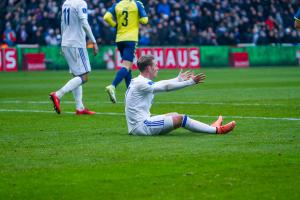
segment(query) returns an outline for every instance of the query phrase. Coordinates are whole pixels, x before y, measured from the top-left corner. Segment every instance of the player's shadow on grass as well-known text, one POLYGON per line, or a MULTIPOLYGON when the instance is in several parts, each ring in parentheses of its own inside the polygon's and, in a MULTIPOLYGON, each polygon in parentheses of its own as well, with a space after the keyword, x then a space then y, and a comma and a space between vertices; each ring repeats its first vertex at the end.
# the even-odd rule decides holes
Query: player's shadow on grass
POLYGON ((181 130, 179 131, 172 131, 171 133, 160 135, 157 136, 160 137, 186 137, 184 138, 191 137, 198 137, 209 136, 209 134, 203 133, 195 133, 187 131, 181 130))

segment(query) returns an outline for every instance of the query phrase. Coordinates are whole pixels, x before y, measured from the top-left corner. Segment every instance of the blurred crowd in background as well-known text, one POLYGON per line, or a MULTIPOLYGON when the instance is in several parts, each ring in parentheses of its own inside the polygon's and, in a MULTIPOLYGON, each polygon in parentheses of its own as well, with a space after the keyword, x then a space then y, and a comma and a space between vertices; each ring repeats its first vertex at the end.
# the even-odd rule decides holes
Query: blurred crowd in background
MULTIPOLYGON (((300 33, 292 27, 294 22, 293 17, 300 5, 297 1, 293 0, 176 0, 140 0, 144 5, 149 18, 149 24, 145 26, 141 26, 139 45, 236 45, 242 43, 261 45, 288 43, 296 44, 300 42, 300 33)), ((18 44, 34 44, 58 46, 61 41, 60 24, 61 6, 64 0, 5 0, 0 2, 0 30, 2 35, 0 43, 5 43, 11 46, 18 44)), ((88 6, 89 21, 94 34, 98 42, 102 44, 114 44, 115 29, 108 26, 103 20, 103 16, 107 9, 112 5, 114 1, 100 0, 87 0, 88 6)))

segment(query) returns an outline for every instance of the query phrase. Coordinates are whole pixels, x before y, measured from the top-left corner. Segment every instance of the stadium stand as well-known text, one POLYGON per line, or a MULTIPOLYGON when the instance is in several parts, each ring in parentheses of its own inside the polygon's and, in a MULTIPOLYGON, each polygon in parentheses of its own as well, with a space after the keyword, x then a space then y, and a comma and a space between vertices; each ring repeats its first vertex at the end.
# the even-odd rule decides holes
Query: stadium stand
MULTIPOLYGON (((243 43, 249 43, 257 45, 262 45, 288 43, 295 44, 300 42, 300 33, 293 28, 293 16, 297 10, 299 5, 296 0, 195 0, 152 0, 150 1, 142 0, 148 13, 150 19, 149 24, 141 28, 140 45, 235 45, 243 43)), ((56 46, 60 44, 60 8, 63 0, 6 0, 0 2, 0 14, 1 18, 0 25, 0 31, 2 35, 0 42, 12 46, 16 44, 29 44, 50 45, 56 46)), ((114 30, 107 25, 102 18, 107 8, 111 6, 113 1, 93 0, 88 1, 89 13, 89 19, 93 32, 99 43, 106 44, 114 44, 114 30)))

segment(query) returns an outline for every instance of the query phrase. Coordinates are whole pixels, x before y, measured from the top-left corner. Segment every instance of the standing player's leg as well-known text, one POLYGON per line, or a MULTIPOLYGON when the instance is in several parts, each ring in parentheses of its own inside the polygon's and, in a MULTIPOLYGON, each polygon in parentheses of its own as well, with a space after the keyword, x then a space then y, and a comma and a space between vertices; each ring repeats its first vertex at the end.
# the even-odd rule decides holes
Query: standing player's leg
POLYGON ((53 102, 55 111, 56 111, 59 115, 61 111, 60 106, 60 99, 67 93, 71 91, 80 86, 83 82, 80 76, 75 76, 75 77, 68 81, 62 88, 55 92, 50 93, 50 98, 53 102))
POLYGON ((62 50, 65 57, 68 63, 70 70, 74 77, 65 84, 62 88, 57 91, 50 94, 50 97, 53 102, 54 106, 54 108, 59 115, 61 111, 60 106, 60 99, 67 93, 71 91, 73 92, 74 97, 76 104, 76 113, 77 115, 79 110, 79 114, 95 114, 95 113, 84 108, 82 101, 82 87, 81 85, 87 82, 88 78, 88 74, 91 70, 91 69, 88 57, 87 50, 82 48, 76 48, 62 47, 62 50))
POLYGON ((130 83, 132 77, 131 72, 131 70, 134 58, 136 43, 131 41, 127 41, 129 42, 119 42, 118 41, 117 46, 121 54, 122 60, 122 67, 117 73, 115 76, 114 81, 113 79, 112 84, 106 87, 106 90, 109 96, 111 101, 114 103, 118 102, 117 101, 115 93, 115 89, 124 78, 125 80, 127 88, 128 87, 130 83))
MULTIPOLYGON (((84 84, 85 83, 88 81, 88 73, 91 72, 91 68, 87 50, 86 48, 80 48, 78 49, 80 58, 77 59, 81 61, 80 62, 79 66, 81 66, 80 69, 80 73, 86 71, 86 73, 82 75, 81 76, 84 84)), ((97 112, 91 111, 84 106, 83 103, 82 99, 83 95, 82 89, 82 85, 78 86, 80 87, 75 88, 72 92, 73 92, 73 96, 76 104, 76 114, 79 115, 85 114, 90 115, 92 115, 96 113, 97 112)))
MULTIPOLYGON (((96 114, 96 112, 92 111, 91 111, 84 106, 82 98, 83 94, 82 84, 80 86, 76 88, 73 90, 72 91, 76 106, 76 114, 79 115, 84 115, 82 114, 91 115, 96 114)), ((85 84, 88 80, 88 74, 84 74, 83 76, 82 74, 82 78, 84 81, 85 84)))
POLYGON ((125 77, 126 88, 127 87, 128 88, 130 84, 132 77, 132 72, 131 74, 132 70, 130 69, 125 77))

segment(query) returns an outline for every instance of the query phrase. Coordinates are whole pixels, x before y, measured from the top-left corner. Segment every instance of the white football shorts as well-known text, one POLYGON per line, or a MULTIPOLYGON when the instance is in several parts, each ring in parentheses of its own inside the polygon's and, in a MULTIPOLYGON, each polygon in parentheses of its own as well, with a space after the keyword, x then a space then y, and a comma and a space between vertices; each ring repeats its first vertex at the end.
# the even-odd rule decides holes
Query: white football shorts
POLYGON ((160 135, 166 134, 173 130, 174 130, 173 125, 173 121, 172 116, 162 115, 156 115, 158 116, 153 116, 143 122, 140 123, 136 128, 132 130, 130 134, 135 135, 143 136, 160 135))
POLYGON ((67 47, 62 47, 62 51, 67 62, 69 66, 70 72, 71 73, 76 76, 78 76, 87 73, 91 71, 91 68, 87 50, 86 48, 67 47))

